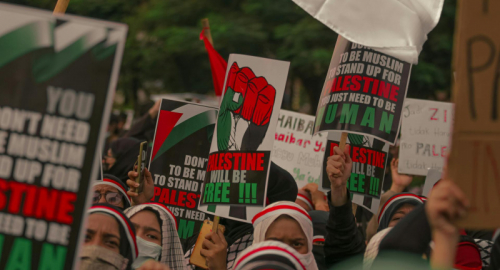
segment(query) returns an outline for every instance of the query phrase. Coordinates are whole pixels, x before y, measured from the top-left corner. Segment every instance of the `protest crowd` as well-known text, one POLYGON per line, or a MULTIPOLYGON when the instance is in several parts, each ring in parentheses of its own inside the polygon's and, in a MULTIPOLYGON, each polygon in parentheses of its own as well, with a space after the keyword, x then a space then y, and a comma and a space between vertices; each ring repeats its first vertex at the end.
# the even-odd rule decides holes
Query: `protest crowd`
POLYGON ((127 114, 111 114, 111 105, 127 30, 123 25, 63 15, 69 1, 60 0, 53 14, 0 3, 0 90, 6 97, 0 104, 0 269, 161 270, 207 269, 212 270, 437 269, 500 269, 500 221, 498 212, 500 185, 495 155, 500 151, 495 143, 500 132, 496 119, 497 90, 489 99, 491 85, 498 86, 495 48, 500 46, 500 31, 480 32, 485 21, 500 24, 497 15, 486 12, 488 8, 498 13, 500 4, 462 0, 454 59, 454 103, 406 98, 412 65, 418 65, 418 57, 427 35, 439 21, 443 1, 418 0, 407 6, 400 1, 378 5, 368 0, 342 4, 326 1, 323 7, 311 0, 293 0, 298 6, 339 34, 323 88, 307 90, 321 92, 315 117, 281 109, 290 62, 231 53, 227 61, 216 52, 205 25, 200 36, 208 53, 218 105, 210 106, 194 100, 158 99, 145 113, 126 126, 127 114), (342 16, 344 10, 373 21, 370 29, 342 16), (418 29, 407 35, 394 21, 418 29), (421 187, 411 186, 417 177, 426 179, 421 187), (368 16, 370 10, 379 8, 379 16, 368 16), (387 12, 398 13, 393 22, 387 12), (20 98, 29 95, 31 102, 20 98))

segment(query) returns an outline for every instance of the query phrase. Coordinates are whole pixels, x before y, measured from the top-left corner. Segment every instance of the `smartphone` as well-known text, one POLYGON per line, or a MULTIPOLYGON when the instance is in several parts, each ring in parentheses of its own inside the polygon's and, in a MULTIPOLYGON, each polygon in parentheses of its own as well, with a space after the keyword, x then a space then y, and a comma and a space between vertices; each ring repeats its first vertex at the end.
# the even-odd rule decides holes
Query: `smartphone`
POLYGON ((138 188, 137 188, 135 192, 140 193, 143 191, 144 179, 144 171, 146 163, 147 151, 147 141, 145 141, 140 144, 140 149, 137 161, 137 171, 138 175, 135 181, 140 184, 138 188))
MULTIPOLYGON (((192 253, 190 259, 190 264, 194 265, 203 269, 208 269, 208 266, 206 264, 206 258, 201 255, 201 253, 202 245, 206 235, 211 232, 213 226, 213 222, 208 220, 205 220, 202 226, 192 253)), ((223 234, 225 230, 224 226, 219 224, 218 227, 223 234)))

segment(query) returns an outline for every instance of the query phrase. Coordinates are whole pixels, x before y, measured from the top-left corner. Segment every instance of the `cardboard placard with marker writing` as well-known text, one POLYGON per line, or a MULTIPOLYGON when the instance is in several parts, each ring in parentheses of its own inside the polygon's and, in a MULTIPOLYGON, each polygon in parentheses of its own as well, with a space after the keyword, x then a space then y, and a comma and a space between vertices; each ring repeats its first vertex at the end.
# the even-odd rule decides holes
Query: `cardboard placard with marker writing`
POLYGON ((127 31, 126 25, 106 22, 72 16, 61 16, 53 17, 51 12, 0 4, 0 111, 0 224, 0 269, 73 269, 80 260, 77 255, 84 239, 86 208, 90 207, 91 199, 89 195, 90 183, 100 176, 99 160, 111 108, 127 31))
POLYGON ((356 44, 340 37, 337 41, 316 113, 315 134, 322 131, 343 131, 365 135, 373 136, 388 143, 395 144, 399 130, 401 113, 409 82, 411 64, 368 48, 356 44))
MULTIPOLYGON (((353 164, 350 177, 347 183, 347 187, 352 195, 352 201, 357 204, 367 209, 373 213, 377 213, 380 202, 380 197, 384 180, 387 163, 389 144, 368 136, 353 134, 348 134, 347 142, 350 146, 350 153, 353 164)), ((326 165, 328 157, 334 154, 334 147, 339 145, 341 134, 340 132, 329 132, 328 135, 325 153, 323 161, 322 172, 322 189, 330 189, 330 181, 326 172, 326 165)))
POLYGON ((166 205, 172 212, 176 218, 178 226, 178 233, 182 241, 199 231, 206 217, 205 213, 197 210, 199 200, 203 182, 206 172, 209 150, 217 117, 217 108, 186 102, 163 99, 159 110, 150 161, 149 169, 153 177, 155 188, 153 201, 166 205))
POLYGON ((445 159, 448 151, 453 123, 453 103, 413 99, 408 98, 405 102, 402 114, 402 122, 399 155, 399 162, 398 171, 403 174, 418 175, 427 175, 428 168, 442 170, 445 163, 445 159))
POLYGON ((312 135, 314 127, 314 116, 294 112, 281 109, 276 130, 274 146, 272 154, 272 161, 289 172, 294 177, 299 189, 309 183, 317 183, 321 188, 321 181, 320 181, 322 161, 326 145, 326 134, 322 134, 312 135))
POLYGON ((222 98, 208 160, 207 171, 201 196, 199 209, 207 213, 240 221, 250 222, 252 217, 261 210, 265 203, 266 191, 276 127, 285 87, 289 66, 289 62, 280 61, 250 56, 231 54, 229 59, 224 88, 225 92, 222 98))
POLYGON ((453 89, 455 108, 455 118, 451 152, 448 164, 448 172, 451 179, 456 182, 469 199, 471 204, 467 217, 457 224, 463 228, 495 228, 500 227, 500 165, 500 119, 499 92, 500 34, 500 1, 465 1, 461 0, 458 5, 457 14, 457 26, 455 34, 454 55, 454 69, 456 73, 453 89))

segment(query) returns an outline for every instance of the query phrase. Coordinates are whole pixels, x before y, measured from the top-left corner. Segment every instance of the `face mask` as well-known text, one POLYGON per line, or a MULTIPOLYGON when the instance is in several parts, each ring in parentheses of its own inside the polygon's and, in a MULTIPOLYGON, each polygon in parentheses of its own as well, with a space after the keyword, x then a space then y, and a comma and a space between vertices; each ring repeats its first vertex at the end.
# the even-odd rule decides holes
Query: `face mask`
POLYGON ((134 269, 138 268, 147 260, 148 260, 152 259, 156 261, 159 261, 161 254, 162 250, 162 246, 150 242, 143 239, 139 237, 136 237, 137 246, 139 251, 139 255, 138 255, 137 259, 135 259, 132 265, 133 270, 134 269))
POLYGON ((84 246, 81 252, 80 259, 80 270, 122 270, 126 269, 129 260, 125 258, 118 253, 112 251, 103 247, 95 245, 90 246, 84 246))

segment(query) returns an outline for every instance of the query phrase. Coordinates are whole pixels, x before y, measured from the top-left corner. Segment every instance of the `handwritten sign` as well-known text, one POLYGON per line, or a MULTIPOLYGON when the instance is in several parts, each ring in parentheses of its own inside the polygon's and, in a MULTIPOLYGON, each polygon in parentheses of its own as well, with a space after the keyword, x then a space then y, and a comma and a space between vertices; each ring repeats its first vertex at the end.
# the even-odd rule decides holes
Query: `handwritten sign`
POLYGON ((448 151, 449 142, 453 120, 453 104, 451 103, 412 99, 406 99, 402 114, 402 123, 400 144, 399 157, 399 164, 398 171, 401 173, 415 175, 426 175, 429 168, 441 170, 444 164, 445 158, 448 151))
POLYGON ((465 228, 495 228, 500 226, 500 160, 500 154, 499 83, 500 75, 499 71, 500 55, 500 1, 460 1, 459 6, 455 44, 454 59, 456 74, 456 80, 453 88, 456 108, 454 131, 452 137, 453 142, 449 163, 449 175, 469 198, 471 205, 467 217, 459 222, 459 226, 465 228))
POLYGON ((289 172, 294 178, 299 188, 303 187, 309 183, 315 183, 321 186, 320 180, 323 158, 326 142, 326 135, 320 134, 312 136, 312 132, 314 128, 314 123, 315 117, 308 115, 285 110, 281 110, 278 119, 272 155, 272 161, 289 172))

